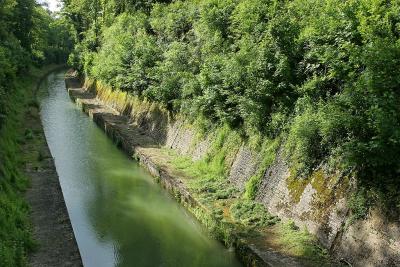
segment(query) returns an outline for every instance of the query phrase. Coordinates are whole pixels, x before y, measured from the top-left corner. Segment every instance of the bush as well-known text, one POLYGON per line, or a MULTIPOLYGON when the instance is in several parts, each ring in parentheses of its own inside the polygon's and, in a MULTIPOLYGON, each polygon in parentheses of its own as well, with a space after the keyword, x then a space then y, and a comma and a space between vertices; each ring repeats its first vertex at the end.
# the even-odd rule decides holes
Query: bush
MULTIPOLYGON (((207 118, 213 124, 227 125, 245 138, 288 139, 284 147, 291 169, 299 176, 306 176, 325 163, 333 169, 356 175, 361 186, 390 196, 387 206, 397 205, 400 199, 399 164, 396 158, 400 151, 400 116, 399 95, 400 75, 396 72, 400 56, 400 3, 381 0, 363 1, 316 0, 272 1, 267 0, 179 1, 144 2, 98 3, 108 14, 101 14, 86 0, 82 0, 78 6, 67 4, 66 9, 71 12, 71 18, 76 30, 83 32, 70 61, 89 75, 113 86, 164 104, 171 112, 181 112, 194 122, 197 117, 207 118), (117 12, 110 12, 113 6, 117 12)), ((252 188, 256 187, 258 178, 254 178, 252 188)))

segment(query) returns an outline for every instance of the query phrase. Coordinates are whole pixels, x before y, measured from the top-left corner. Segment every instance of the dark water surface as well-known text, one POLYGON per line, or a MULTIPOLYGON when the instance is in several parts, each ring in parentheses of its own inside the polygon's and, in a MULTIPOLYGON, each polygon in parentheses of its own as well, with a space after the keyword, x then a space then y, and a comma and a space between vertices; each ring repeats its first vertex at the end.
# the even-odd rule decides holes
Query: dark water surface
POLYGON ((166 194, 141 167, 116 148, 100 129, 82 112, 69 99, 64 82, 64 71, 50 75, 42 85, 40 94, 41 104, 41 115, 47 140, 57 168, 65 200, 84 265, 88 267, 115 266, 141 267, 146 266, 152 267, 161 266, 182 267, 203 266, 240 266, 232 253, 217 242, 207 236, 195 220, 177 203, 166 194))

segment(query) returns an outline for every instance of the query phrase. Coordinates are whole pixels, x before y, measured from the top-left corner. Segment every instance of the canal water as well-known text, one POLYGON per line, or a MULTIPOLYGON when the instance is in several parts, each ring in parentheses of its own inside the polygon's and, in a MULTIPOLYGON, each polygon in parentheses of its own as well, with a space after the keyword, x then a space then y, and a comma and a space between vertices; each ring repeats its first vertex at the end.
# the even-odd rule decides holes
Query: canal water
POLYGON ((85 267, 119 266, 142 267, 187 267, 240 266, 234 256, 233 252, 226 249, 219 243, 208 236, 197 222, 176 202, 154 182, 152 178, 145 170, 119 150, 93 122, 71 102, 66 90, 64 80, 64 72, 58 72, 50 75, 42 85, 40 92, 41 116, 49 146, 55 162, 65 200, 83 262, 85 267))

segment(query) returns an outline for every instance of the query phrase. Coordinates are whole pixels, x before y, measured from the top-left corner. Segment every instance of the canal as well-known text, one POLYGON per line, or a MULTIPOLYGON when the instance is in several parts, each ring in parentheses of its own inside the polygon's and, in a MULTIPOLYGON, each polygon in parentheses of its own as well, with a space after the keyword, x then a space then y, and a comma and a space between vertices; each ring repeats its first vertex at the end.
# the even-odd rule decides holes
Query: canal
POLYGON ((91 120, 72 103, 66 91, 64 80, 64 72, 57 72, 52 74, 42 83, 40 91, 41 115, 48 144, 54 158, 64 197, 84 265, 88 267, 116 266, 143 267, 159 267, 232 266, 240 266, 235 257, 233 252, 226 249, 219 243, 208 236, 204 230, 192 216, 156 184, 152 178, 145 170, 119 150, 91 120))

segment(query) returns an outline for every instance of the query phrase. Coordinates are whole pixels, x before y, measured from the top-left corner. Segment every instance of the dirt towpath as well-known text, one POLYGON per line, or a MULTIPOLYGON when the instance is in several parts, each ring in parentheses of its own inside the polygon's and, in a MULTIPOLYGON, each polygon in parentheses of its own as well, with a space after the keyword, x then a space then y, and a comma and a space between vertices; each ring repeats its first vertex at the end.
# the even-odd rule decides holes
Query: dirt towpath
POLYGON ((30 187, 26 193, 26 197, 31 209, 31 218, 33 225, 33 237, 38 243, 38 249, 29 258, 29 263, 31 267, 83 266, 80 255, 64 200, 54 162, 47 144, 37 105, 32 105, 27 110, 25 116, 25 126, 31 137, 22 147, 22 152, 24 156, 25 172, 31 183, 30 187))

